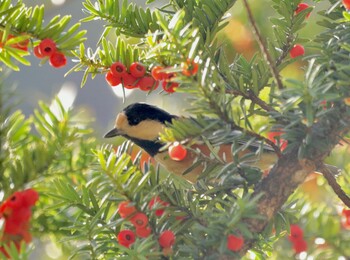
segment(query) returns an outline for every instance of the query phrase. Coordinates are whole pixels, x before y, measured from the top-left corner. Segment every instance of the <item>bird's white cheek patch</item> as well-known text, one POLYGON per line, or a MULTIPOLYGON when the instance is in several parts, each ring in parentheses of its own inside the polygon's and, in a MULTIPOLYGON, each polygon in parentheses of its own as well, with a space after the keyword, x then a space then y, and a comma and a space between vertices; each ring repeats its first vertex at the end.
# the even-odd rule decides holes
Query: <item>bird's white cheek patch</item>
POLYGON ((164 126, 164 125, 159 122, 150 120, 145 120, 134 126, 128 126, 127 133, 129 136, 139 138, 137 139, 150 140, 154 140, 158 138, 159 137, 159 133, 163 130, 164 126))

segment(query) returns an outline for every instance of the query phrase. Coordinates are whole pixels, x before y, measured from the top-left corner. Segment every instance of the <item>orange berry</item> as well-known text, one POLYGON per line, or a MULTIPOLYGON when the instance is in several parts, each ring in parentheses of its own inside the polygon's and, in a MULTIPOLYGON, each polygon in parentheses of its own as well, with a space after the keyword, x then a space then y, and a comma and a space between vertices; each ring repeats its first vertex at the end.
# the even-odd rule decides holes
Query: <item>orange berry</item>
POLYGON ((195 62, 195 61, 188 59, 187 60, 187 61, 182 63, 181 65, 182 69, 182 73, 186 76, 193 76, 197 74, 198 70, 198 63, 195 62))
POLYGON ((171 159, 176 161, 180 161, 184 160, 187 154, 187 151, 185 147, 183 146, 178 142, 174 142, 170 147, 169 145, 168 152, 171 159))
POLYGON ((175 237, 174 233, 170 230, 166 230, 161 233, 158 240, 160 246, 164 248, 170 248, 175 242, 175 237))
POLYGON ((162 80, 166 78, 167 77, 167 73, 163 72, 160 71, 165 69, 163 68, 165 67, 160 66, 156 66, 152 68, 151 73, 152 77, 156 80, 162 80))
POLYGON ((122 201, 118 206, 118 211, 120 215, 122 218, 126 218, 128 217, 137 211, 135 207, 131 205, 130 206, 130 201, 122 201))

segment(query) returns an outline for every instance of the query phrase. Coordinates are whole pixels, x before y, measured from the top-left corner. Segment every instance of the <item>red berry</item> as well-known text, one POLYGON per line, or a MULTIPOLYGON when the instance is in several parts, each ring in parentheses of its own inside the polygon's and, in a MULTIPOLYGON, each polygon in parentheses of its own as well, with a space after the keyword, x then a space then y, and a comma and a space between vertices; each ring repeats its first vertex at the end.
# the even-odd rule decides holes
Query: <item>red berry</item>
POLYGON ((39 59, 46 57, 42 54, 41 54, 39 46, 37 46, 33 48, 33 52, 34 54, 37 58, 41 58, 39 59))
POLYGON ((147 76, 142 78, 137 82, 136 86, 140 88, 140 90, 144 91, 148 91, 156 89, 158 86, 157 82, 156 81, 153 77, 147 76))
POLYGON ((272 131, 267 134, 269 140, 270 140, 276 144, 279 144, 280 148, 282 151, 287 147, 288 143, 288 141, 279 137, 284 133, 280 131, 272 131))
POLYGON ((140 78, 144 76, 146 72, 146 68, 140 63, 139 62, 135 62, 131 64, 129 70, 132 76, 137 77, 135 78, 140 78))
POLYGON ((115 77, 109 70, 105 76, 105 78, 107 82, 110 86, 116 86, 120 84, 121 82, 121 77, 115 77))
POLYGON ((54 52, 50 57, 49 61, 50 65, 56 68, 60 68, 66 65, 67 64, 67 60, 64 54, 59 52, 54 52))
POLYGON ((293 244, 293 248, 295 252, 296 254, 297 252, 297 254, 302 252, 307 251, 307 244, 305 240, 304 239, 300 239, 292 242, 293 244))
POLYGON ((350 209, 347 209, 343 208, 342 213, 342 215, 348 218, 350 218, 350 209))
POLYGON ((170 205, 169 203, 164 201, 159 198, 159 196, 154 196, 150 201, 148 207, 149 205, 149 209, 158 208, 155 211, 155 215, 158 216, 162 216, 165 210, 164 211, 164 207, 166 207, 170 205))
POLYGON ((133 231, 129 230, 122 230, 124 231, 120 231, 117 237, 118 243, 126 247, 130 247, 135 241, 135 233, 133 231))
POLYGON ((122 201, 118 206, 118 211, 120 215, 122 218, 126 218, 133 214, 137 211, 135 207, 131 205, 129 201, 122 201))
POLYGON ((303 231, 298 225, 294 224, 290 226, 290 230, 291 232, 288 238, 289 238, 289 240, 293 242, 293 241, 297 241, 298 240, 303 239, 303 231))
POLYGON ((350 0, 342 0, 342 4, 344 5, 345 9, 350 10, 350 0))
POLYGON ((42 40, 38 46, 39 46, 40 53, 44 56, 48 56, 49 57, 55 53, 57 49, 56 44, 52 39, 47 38, 43 40, 42 40))
POLYGON ((299 44, 295 44, 297 45, 294 45, 292 49, 290 51, 290 56, 291 58, 295 58, 297 57, 305 54, 305 50, 303 46, 299 44))
POLYGON ((120 62, 115 62, 111 65, 110 70, 110 72, 116 77, 122 77, 122 75, 126 72, 126 68, 124 64, 120 62))
POLYGON ((171 159, 176 161, 180 161, 184 160, 187 154, 187 152, 186 148, 182 146, 179 142, 174 142, 170 147, 169 145, 168 152, 171 159))
POLYGON ((126 73, 122 74, 122 80, 123 86, 127 89, 133 89, 137 87, 136 84, 137 79, 129 73, 125 72, 126 73))
MULTIPOLYGON (((302 11, 308 8, 310 6, 306 3, 301 3, 299 4, 298 5, 296 10, 295 11, 296 16, 298 14, 302 11)), ((306 16, 306 18, 310 18, 309 17, 311 13, 310 11, 306 16)))
POLYGON ((187 61, 182 63, 181 65, 182 69, 182 73, 186 76, 193 76, 197 74, 198 70, 198 65, 195 61, 188 59, 187 60, 187 61))
POLYGON ((160 66, 156 66, 152 68, 151 73, 152 77, 156 80, 162 80, 166 78, 167 77, 167 73, 163 72, 160 71, 165 69, 163 68, 165 67, 160 66))
POLYGON ((244 238, 242 237, 238 237, 234 235, 230 234, 227 237, 227 248, 232 251, 236 252, 240 250, 243 247, 244 243, 244 238))
POLYGON ((146 238, 152 233, 152 229, 148 226, 141 228, 136 228, 136 234, 137 236, 142 238, 146 238))
POLYGON ((158 240, 160 246, 164 248, 168 248, 172 246, 175 242, 175 237, 174 233, 170 230, 166 230, 161 233, 158 240))
POLYGON ((139 212, 130 218, 130 222, 136 227, 134 228, 145 228, 147 226, 148 222, 148 217, 143 213, 139 212))
POLYGON ((34 190, 32 189, 28 189, 23 191, 23 204, 27 207, 29 207, 35 205, 35 204, 39 198, 39 194, 34 190))

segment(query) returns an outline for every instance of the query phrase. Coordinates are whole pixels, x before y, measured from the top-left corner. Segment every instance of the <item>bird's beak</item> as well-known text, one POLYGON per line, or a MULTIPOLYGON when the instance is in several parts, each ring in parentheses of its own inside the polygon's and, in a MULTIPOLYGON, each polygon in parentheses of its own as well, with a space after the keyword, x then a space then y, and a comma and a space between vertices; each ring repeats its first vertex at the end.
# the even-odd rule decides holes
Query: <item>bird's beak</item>
POLYGON ((116 128, 115 128, 111 130, 104 135, 104 138, 109 138, 117 136, 122 135, 121 131, 116 128))

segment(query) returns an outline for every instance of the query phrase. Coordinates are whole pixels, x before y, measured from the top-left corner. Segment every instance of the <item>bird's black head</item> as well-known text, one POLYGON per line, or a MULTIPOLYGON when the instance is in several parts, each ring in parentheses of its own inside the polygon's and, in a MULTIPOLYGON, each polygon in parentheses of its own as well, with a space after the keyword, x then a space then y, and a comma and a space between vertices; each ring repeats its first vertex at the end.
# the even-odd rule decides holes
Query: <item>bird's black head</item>
POLYGON ((123 111, 127 118, 129 125, 132 126, 138 125, 141 122, 147 120, 151 120, 158 121, 163 124, 167 122, 171 123, 172 118, 173 119, 177 117, 155 106, 150 105, 145 103, 135 103, 126 107, 123 111))

